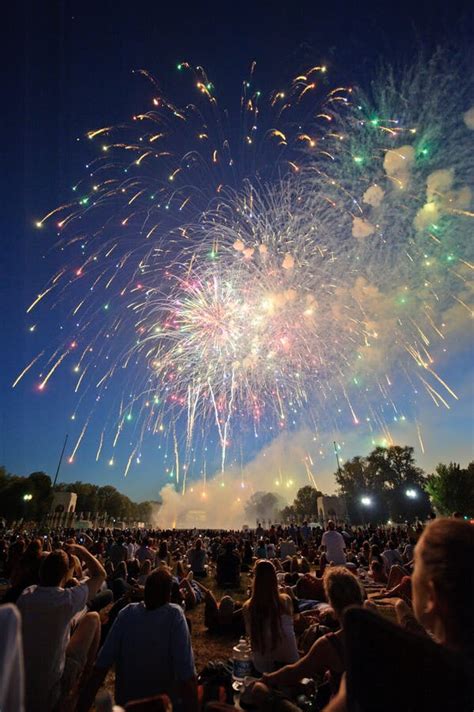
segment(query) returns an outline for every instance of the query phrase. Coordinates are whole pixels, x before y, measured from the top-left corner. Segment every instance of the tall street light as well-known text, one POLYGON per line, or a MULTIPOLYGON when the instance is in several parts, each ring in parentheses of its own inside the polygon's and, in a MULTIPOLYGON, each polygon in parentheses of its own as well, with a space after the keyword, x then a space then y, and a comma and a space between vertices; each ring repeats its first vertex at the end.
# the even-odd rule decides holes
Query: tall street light
POLYGON ((362 522, 364 526, 366 522, 365 523, 364 509, 370 507, 372 504, 372 498, 366 495, 365 495, 360 498, 360 502, 363 506, 362 511, 362 522))

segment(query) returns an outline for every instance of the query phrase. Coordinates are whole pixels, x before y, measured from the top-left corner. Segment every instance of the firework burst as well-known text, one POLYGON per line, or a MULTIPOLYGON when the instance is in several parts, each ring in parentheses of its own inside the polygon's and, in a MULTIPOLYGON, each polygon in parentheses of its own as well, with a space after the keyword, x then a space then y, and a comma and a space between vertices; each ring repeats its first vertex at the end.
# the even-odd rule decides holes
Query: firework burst
MULTIPOLYGON (((177 70, 189 76, 199 99, 180 108, 164 97, 152 77, 152 109, 134 117, 131 126, 105 127, 88 133, 88 139, 101 145, 100 155, 88 163, 89 177, 74 187, 74 200, 48 214, 37 226, 56 220, 62 246, 76 262, 59 270, 28 308, 68 302, 74 338, 54 349, 40 374, 39 389, 72 357, 82 423, 71 458, 76 454, 91 420, 90 400, 108 399, 107 422, 100 432, 97 455, 115 463, 114 451, 130 419, 136 424, 124 472, 140 457, 141 442, 148 433, 161 433, 171 443, 175 460, 174 475, 184 493, 198 439, 209 443, 211 432, 217 436, 222 473, 238 432, 271 433, 305 424, 314 430, 322 420, 336 424, 347 415, 355 425, 364 420, 372 431, 381 430, 390 441, 389 420, 403 417, 392 394, 393 371, 401 393, 401 375, 413 393, 420 382, 436 405, 449 406, 449 399, 456 396, 435 370, 432 348, 449 336, 449 324, 467 314, 471 193, 474 170, 467 146, 471 133, 467 83, 457 86, 458 73, 441 68, 438 54, 427 64, 420 63, 399 79, 387 73, 368 97, 359 90, 325 87, 326 67, 316 66, 295 78, 287 90, 272 91, 265 103, 255 83, 254 66, 241 94, 239 130, 234 136, 227 113, 219 110, 214 86, 203 70, 181 63, 177 70)), ((41 362, 41 354, 28 364, 14 384, 41 362)))

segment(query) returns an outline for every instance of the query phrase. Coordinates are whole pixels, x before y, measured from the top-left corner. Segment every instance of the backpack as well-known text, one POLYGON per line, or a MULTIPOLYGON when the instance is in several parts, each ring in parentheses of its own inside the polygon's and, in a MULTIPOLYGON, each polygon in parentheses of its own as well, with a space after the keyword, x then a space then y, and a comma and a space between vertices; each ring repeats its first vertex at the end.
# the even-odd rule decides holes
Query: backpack
POLYGON ((208 702, 215 701, 233 704, 232 671, 232 665, 230 661, 225 662, 221 660, 208 662, 198 676, 198 697, 202 710, 208 702))

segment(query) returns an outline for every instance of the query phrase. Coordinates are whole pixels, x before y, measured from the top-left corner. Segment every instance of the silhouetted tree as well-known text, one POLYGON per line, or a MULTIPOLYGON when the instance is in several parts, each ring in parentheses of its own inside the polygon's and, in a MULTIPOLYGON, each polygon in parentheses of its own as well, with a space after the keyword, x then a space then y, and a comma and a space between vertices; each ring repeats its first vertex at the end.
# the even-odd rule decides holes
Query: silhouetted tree
POLYGON ((299 522, 306 520, 316 521, 318 515, 317 498, 323 494, 320 491, 310 485, 306 485, 298 490, 293 505, 294 509, 296 513, 296 517, 299 522))
POLYGON ((412 447, 392 446, 388 448, 377 447, 366 457, 357 456, 342 464, 341 471, 334 473, 340 493, 346 497, 348 512, 352 521, 369 521, 385 522, 390 518, 395 521, 412 520, 416 517, 425 518, 430 510, 429 501, 424 490, 425 477, 423 472, 415 463, 412 447), (363 506, 362 497, 369 497, 371 501, 370 506, 363 506), (407 491, 415 493, 413 497, 407 496, 407 491))
POLYGON ((424 488, 428 494, 435 509, 440 515, 449 515, 456 511, 468 517, 474 517, 474 462, 470 462, 467 468, 461 468, 459 464, 453 463, 447 465, 439 463, 434 474, 428 477, 424 488))

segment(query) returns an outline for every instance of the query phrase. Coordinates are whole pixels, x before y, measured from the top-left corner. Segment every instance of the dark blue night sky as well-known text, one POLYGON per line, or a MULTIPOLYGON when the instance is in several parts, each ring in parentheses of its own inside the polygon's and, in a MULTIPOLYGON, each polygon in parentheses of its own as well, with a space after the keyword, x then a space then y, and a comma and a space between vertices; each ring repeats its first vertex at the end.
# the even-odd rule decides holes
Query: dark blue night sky
MULTIPOLYGON (((82 138, 93 127, 121 123, 142 107, 146 97, 144 81, 132 71, 145 68, 160 78, 166 93, 177 95, 176 64, 185 58, 205 67, 219 88, 220 103, 233 105, 250 62, 256 59, 263 90, 276 85, 281 77, 289 78, 313 61, 329 64, 335 80, 366 83, 380 59, 397 63, 408 60, 419 45, 429 50, 441 41, 468 44, 473 37, 473 15, 468 2, 427 2, 383 4, 379 2, 219 3, 184 3, 107 1, 93 2, 18 2, 4 20, 7 61, 3 66, 1 260, 2 341, 0 379, 0 461, 10 471, 22 475, 38 469, 53 474, 66 432, 76 441, 80 426, 71 421, 75 400, 71 374, 62 370, 41 394, 33 377, 26 378, 12 391, 11 384, 23 367, 52 340, 63 320, 65 331, 70 328, 61 305, 30 318, 24 311, 61 263, 61 255, 51 250, 55 232, 34 230, 35 220, 68 198, 71 187, 84 173, 84 165, 90 158, 90 148, 82 138)), ((415 451, 420 464, 428 469, 441 460, 466 462, 472 455, 473 416, 472 407, 472 349, 465 345, 440 363, 442 375, 461 396, 448 412, 441 412, 426 403, 417 417, 423 429, 426 454, 415 451)), ((147 437, 141 450, 140 466, 133 468, 125 481, 122 468, 96 462, 97 437, 86 437, 74 464, 64 463, 60 478, 113 484, 136 500, 156 497, 174 464, 172 449, 147 437)), ((319 445, 322 455, 317 467, 319 484, 328 492, 334 489, 332 437, 319 445)), ((348 428, 340 437, 343 458, 365 453, 372 446, 369 438, 348 428)), ((245 465, 273 438, 271 432, 257 443, 252 434, 244 438, 240 464, 245 465)), ((402 444, 418 445, 414 421, 397 432, 402 444)), ((218 467, 218 459, 209 453, 207 468, 209 475, 218 467)))

